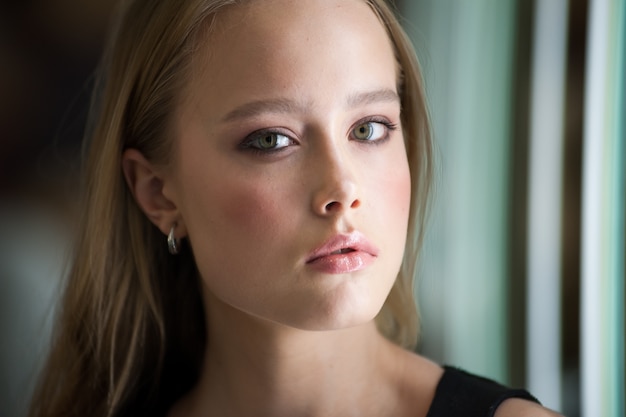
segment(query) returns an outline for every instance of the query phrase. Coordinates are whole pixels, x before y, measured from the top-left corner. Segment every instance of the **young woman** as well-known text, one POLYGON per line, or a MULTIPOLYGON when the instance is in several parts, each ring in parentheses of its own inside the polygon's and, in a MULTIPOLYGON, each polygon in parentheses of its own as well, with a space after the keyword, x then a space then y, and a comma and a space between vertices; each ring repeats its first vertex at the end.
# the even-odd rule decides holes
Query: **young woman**
POLYGON ((382 0, 213 0, 139 0, 125 2, 105 56, 103 78, 96 91, 95 114, 85 176, 85 207, 54 346, 32 405, 32 416, 345 416, 550 415, 529 395, 434 363, 409 351, 417 340, 417 317, 411 284, 422 231, 432 171, 432 147, 421 77, 411 46, 390 9, 382 0))

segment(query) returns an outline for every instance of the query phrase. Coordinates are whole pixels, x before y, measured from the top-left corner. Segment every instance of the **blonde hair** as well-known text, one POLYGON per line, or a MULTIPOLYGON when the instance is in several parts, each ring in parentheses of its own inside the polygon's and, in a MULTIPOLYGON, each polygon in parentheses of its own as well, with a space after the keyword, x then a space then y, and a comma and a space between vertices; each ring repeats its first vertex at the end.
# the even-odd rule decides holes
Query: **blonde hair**
MULTIPOLYGON (((89 149, 85 162, 83 213, 51 351, 31 406, 30 416, 113 416, 162 413, 195 384, 207 343, 204 314, 198 275, 190 250, 183 250, 179 256, 169 256, 163 235, 140 211, 127 187, 122 174, 121 155, 126 148, 137 148, 148 159, 156 163, 167 163, 171 148, 169 119, 199 39, 222 8, 242 2, 235 0, 189 0, 184 2, 171 0, 136 0, 124 2, 104 55, 99 82, 95 89, 91 112, 97 117, 88 129, 89 149)), ((413 347, 417 340, 418 318, 412 288, 416 259, 421 242, 432 172, 432 148, 426 102, 419 67, 410 42, 388 5, 382 0, 365 0, 383 23, 395 47, 399 69, 399 90, 402 108, 402 120, 413 183, 412 210, 403 267, 377 319, 380 331, 390 339, 405 347, 413 347)))

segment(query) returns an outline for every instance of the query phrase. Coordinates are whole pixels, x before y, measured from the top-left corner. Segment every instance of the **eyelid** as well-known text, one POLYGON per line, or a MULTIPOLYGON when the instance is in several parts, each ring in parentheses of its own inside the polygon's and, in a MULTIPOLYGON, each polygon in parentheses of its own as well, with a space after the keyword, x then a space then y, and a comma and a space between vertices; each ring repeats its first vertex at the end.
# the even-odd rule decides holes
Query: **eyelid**
POLYGON ((393 122, 388 118, 384 116, 369 116, 359 120, 354 124, 350 127, 349 136, 352 137, 354 129, 355 129, 361 125, 369 123, 375 123, 383 125, 386 131, 384 137, 376 140, 369 140, 353 139, 359 142, 364 143, 378 144, 386 141, 389 137, 392 132, 398 129, 398 124, 393 122))
POLYGON ((281 128, 263 128, 255 131, 249 134, 242 140, 238 146, 240 149, 260 154, 268 154, 280 152, 284 150, 292 145, 297 143, 293 136, 293 134, 281 128), (259 140, 260 138, 270 134, 272 134, 286 137, 289 141, 289 145, 276 148, 263 149, 252 145, 254 142, 259 140))
POLYGON ((398 124, 391 121, 388 117, 375 115, 377 116, 371 116, 365 117, 357 121, 351 128, 351 130, 363 124, 370 123, 378 123, 386 126, 391 130, 397 130, 398 124))

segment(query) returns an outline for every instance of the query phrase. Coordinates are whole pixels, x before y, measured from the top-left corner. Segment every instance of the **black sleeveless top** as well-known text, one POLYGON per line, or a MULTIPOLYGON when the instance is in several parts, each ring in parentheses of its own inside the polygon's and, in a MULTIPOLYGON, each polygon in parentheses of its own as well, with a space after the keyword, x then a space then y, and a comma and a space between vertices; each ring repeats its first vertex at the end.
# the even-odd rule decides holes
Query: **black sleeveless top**
POLYGON ((518 398, 539 403, 534 397, 525 390, 508 388, 489 379, 470 374, 457 368, 445 366, 443 375, 437 386, 434 398, 428 413, 426 417, 493 417, 498 406, 505 400, 511 398, 518 398))

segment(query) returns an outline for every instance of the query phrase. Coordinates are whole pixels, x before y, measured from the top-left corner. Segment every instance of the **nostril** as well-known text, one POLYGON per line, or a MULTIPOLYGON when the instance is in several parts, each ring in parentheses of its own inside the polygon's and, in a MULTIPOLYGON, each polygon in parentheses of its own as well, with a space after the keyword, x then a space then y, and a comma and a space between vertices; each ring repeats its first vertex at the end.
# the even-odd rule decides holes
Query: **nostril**
MULTIPOLYGON (((342 203, 337 201, 331 201, 325 205, 325 210, 326 212, 330 212, 341 209, 342 203)), ((356 199, 351 203, 350 208, 354 209, 359 208, 361 204, 360 200, 356 199)))
POLYGON ((331 203, 326 204, 325 208, 327 212, 333 211, 335 209, 340 205, 340 203, 336 201, 329 202, 331 203))

